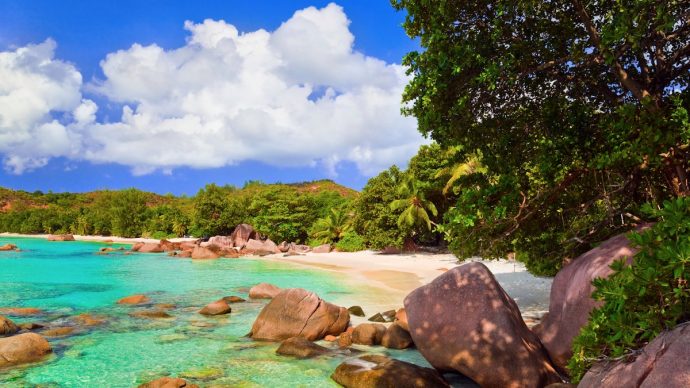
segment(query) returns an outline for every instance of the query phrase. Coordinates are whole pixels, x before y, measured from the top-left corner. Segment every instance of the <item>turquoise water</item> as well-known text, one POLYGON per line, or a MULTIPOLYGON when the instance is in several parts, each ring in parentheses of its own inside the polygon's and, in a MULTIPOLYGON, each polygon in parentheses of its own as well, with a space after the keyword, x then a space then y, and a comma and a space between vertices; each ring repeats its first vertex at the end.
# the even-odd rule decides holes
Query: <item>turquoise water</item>
MULTIPOLYGON (((0 371, 0 387, 30 387, 36 385, 52 387, 131 387, 161 376, 182 376, 203 386, 253 387, 264 386, 279 387, 338 386, 328 378, 344 356, 325 357, 313 360, 295 360, 274 355, 277 344, 250 341, 244 337, 265 302, 247 302, 232 305, 233 313, 220 317, 205 317, 198 314, 198 309, 222 296, 235 295, 247 297, 248 288, 260 282, 268 282, 283 287, 300 287, 314 291, 327 300, 335 302, 351 300, 357 296, 332 273, 318 270, 306 270, 278 262, 247 259, 224 259, 205 261, 171 258, 164 254, 126 254, 117 252, 102 256, 95 253, 107 244, 88 242, 48 242, 42 239, 24 238, 0 238, 0 245, 9 242, 20 246, 22 252, 0 252, 0 307, 35 307, 45 310, 45 314, 33 317, 8 316, 16 322, 37 322, 57 326, 71 325, 73 315, 88 313, 106 318, 107 324, 90 328, 82 328, 70 337, 49 339, 55 353, 42 363, 0 371), (139 308, 116 305, 118 298, 139 293, 146 293, 153 303, 169 303, 177 306, 168 312, 175 318, 151 320, 132 318, 127 314, 139 308)), ((407 351, 389 351, 388 353, 402 359, 418 359, 418 353, 407 351)))

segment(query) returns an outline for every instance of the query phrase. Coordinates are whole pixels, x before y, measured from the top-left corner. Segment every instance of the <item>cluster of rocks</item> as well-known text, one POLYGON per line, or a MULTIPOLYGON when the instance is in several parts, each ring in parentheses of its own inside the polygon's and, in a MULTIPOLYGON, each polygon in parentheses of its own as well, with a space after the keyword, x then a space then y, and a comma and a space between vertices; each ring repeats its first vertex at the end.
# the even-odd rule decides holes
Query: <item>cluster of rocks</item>
POLYGON ((160 253, 167 252, 171 256, 186 258, 199 259, 236 258, 247 255, 264 256, 274 254, 283 254, 287 256, 301 255, 309 252, 322 253, 327 253, 331 251, 331 246, 327 244, 312 248, 306 245, 284 242, 279 245, 255 231, 251 225, 245 224, 239 224, 230 236, 213 236, 206 241, 172 242, 164 239, 156 243, 137 243, 132 246, 131 251, 142 253, 160 253))
POLYGON ((35 362, 39 361, 52 352, 52 348, 46 339, 41 335, 27 331, 8 318, 0 315, 0 369, 7 367, 35 362))
POLYGON ((55 235, 49 235, 47 239, 49 241, 61 242, 68 241, 75 241, 74 235, 70 234, 57 234, 55 235))

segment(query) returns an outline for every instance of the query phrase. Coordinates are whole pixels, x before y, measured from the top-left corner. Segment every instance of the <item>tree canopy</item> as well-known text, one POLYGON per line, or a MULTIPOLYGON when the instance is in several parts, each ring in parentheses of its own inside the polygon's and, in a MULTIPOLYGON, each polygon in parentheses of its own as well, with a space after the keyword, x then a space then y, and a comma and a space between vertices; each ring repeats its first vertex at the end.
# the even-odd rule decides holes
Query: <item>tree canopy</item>
POLYGON ((563 257, 572 257, 612 234, 629 228, 640 219, 639 205, 690 194, 688 179, 690 127, 688 116, 690 71, 690 1, 612 0, 537 1, 533 0, 459 1, 393 0, 394 7, 408 11, 404 27, 411 37, 419 37, 423 50, 409 53, 403 61, 412 77, 404 93, 404 112, 417 118, 420 131, 447 147, 460 146, 457 162, 468 162, 479 154, 486 171, 480 179, 474 173, 456 180, 457 204, 446 213, 446 231, 456 252, 465 255, 499 256, 514 250, 537 272, 553 273, 563 257))

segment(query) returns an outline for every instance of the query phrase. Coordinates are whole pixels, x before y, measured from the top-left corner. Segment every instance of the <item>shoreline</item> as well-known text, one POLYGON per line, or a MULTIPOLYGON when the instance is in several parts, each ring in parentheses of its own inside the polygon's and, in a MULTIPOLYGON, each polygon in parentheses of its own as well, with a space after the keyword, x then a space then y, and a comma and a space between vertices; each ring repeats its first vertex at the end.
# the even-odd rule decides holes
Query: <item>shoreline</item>
MULTIPOLYGON (((286 257, 282 254, 275 254, 264 256, 247 256, 242 258, 254 260, 267 260, 309 269, 315 269, 342 275, 342 281, 354 289, 366 288, 366 292, 359 292, 355 295, 337 298, 342 301, 362 306, 370 317, 374 312, 381 312, 402 307, 404 299, 411 291, 430 282, 445 271, 472 261, 479 261, 486 265, 509 295, 518 303, 521 312, 526 321, 538 321, 548 309, 552 278, 544 278, 531 275, 522 263, 505 260, 492 260, 472 259, 461 261, 452 254, 413 253, 385 254, 370 250, 354 252, 333 252, 321 254, 311 252, 297 256, 286 257)), ((144 238, 126 238, 115 236, 93 236, 73 235, 76 241, 124 244, 133 244, 139 242, 159 243, 160 239, 144 238)), ((21 238, 48 238, 49 234, 25 234, 1 232, 0 237, 21 238)), ((196 238, 174 238, 170 242, 196 241, 196 238)), ((367 318, 353 317, 354 323, 365 322, 367 318)))

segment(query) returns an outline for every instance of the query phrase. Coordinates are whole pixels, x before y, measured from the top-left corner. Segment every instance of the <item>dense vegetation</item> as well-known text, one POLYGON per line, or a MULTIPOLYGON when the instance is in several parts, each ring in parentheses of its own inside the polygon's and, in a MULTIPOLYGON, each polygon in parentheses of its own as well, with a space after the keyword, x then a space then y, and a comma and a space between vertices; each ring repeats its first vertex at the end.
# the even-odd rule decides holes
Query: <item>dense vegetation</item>
POLYGON ((162 196, 133 189, 117 191, 101 191, 81 194, 67 193, 30 193, 0 189, 0 231, 20 233, 66 233, 161 238, 188 235, 200 236, 227 235, 240 223, 248 223, 264 234, 276 241, 308 242, 310 229, 317 221, 327 216, 331 209, 338 209, 356 196, 356 192, 329 181, 319 181, 292 185, 277 184, 269 185, 258 182, 249 182, 242 188, 209 184, 194 197, 184 197, 162 196))

